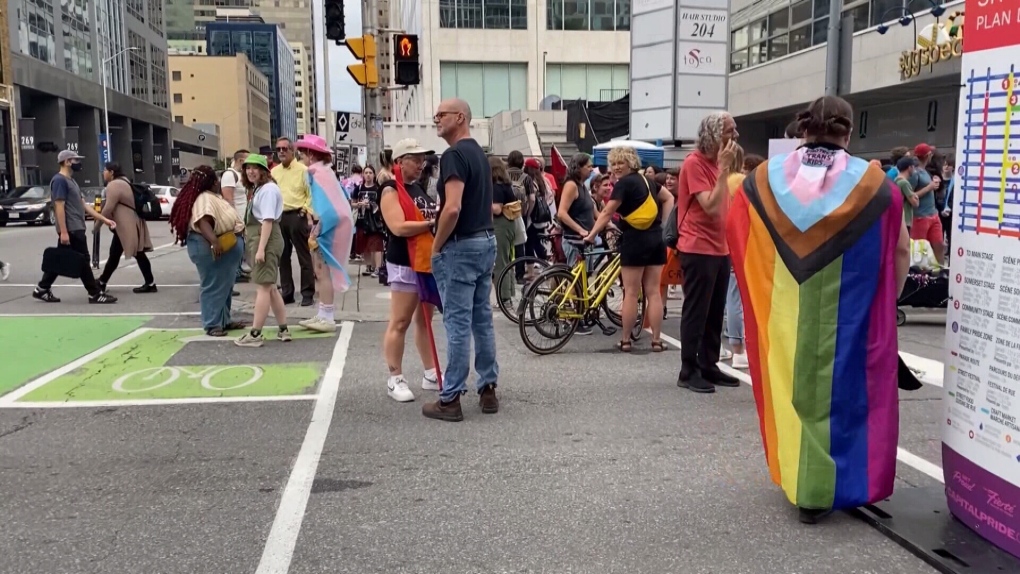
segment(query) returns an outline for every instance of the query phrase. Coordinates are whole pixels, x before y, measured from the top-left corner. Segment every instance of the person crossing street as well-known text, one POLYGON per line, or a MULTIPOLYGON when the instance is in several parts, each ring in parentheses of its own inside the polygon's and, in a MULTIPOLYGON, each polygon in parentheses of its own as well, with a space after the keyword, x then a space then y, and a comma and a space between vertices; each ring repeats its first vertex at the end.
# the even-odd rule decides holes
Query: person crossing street
POLYGON ((291 263, 291 251, 296 251, 300 269, 301 306, 312 306, 315 289, 314 267, 308 242, 310 234, 308 215, 311 211, 311 194, 307 178, 308 171, 306 166, 295 159, 295 151, 293 143, 287 138, 281 138, 277 141, 276 150, 281 162, 272 168, 271 173, 283 196, 283 214, 279 223, 283 236, 284 246, 279 265, 281 293, 285 304, 295 303, 295 288, 291 263))

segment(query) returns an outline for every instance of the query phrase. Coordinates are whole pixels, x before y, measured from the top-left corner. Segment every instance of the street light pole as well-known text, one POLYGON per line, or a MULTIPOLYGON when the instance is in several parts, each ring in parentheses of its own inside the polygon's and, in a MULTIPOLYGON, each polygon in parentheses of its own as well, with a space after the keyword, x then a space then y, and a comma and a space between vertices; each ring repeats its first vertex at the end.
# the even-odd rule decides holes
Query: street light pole
POLYGON ((107 64, 126 52, 139 50, 135 47, 130 47, 121 50, 115 54, 103 60, 101 73, 102 79, 103 102, 104 114, 105 136, 107 153, 107 157, 112 161, 112 146, 109 117, 107 86, 107 64))

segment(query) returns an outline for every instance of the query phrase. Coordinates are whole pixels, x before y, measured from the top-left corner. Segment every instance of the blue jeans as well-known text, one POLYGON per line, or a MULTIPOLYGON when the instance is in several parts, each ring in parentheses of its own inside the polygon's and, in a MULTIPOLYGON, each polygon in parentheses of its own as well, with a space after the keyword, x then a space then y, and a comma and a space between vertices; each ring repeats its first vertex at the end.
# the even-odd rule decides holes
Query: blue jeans
POLYGON ((726 331, 725 335, 731 344, 743 344, 744 340, 744 319, 741 298, 734 271, 731 269, 727 294, 726 305, 726 320, 725 325, 726 331))
POLYGON ((480 392, 485 386, 497 383, 499 369, 496 359, 496 346, 490 298, 491 284, 496 252, 495 234, 488 234, 459 240, 452 239, 445 244, 440 253, 432 258, 433 271, 443 303, 443 322, 447 336, 447 365, 440 399, 449 402, 466 392, 466 385, 470 370, 470 339, 473 335, 475 350, 476 389, 480 392))
POLYGON ((231 322, 232 293, 236 277, 236 271, 244 253, 244 240, 238 236, 236 245, 230 250, 222 254, 218 259, 214 259, 209 243, 199 233, 191 232, 187 238, 187 248, 189 257, 198 270, 200 282, 200 309, 203 328, 207 330, 218 327, 223 328, 231 322))

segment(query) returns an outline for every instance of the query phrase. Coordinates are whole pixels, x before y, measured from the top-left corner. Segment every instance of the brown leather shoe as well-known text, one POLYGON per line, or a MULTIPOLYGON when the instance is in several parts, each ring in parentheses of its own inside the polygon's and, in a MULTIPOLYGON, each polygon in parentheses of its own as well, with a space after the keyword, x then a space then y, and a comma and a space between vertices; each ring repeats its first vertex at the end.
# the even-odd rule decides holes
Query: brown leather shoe
POLYGON ((494 414, 498 412, 499 408, 499 402, 495 390, 495 385, 489 384, 480 392, 480 405, 483 414, 494 414))
POLYGON ((440 400, 433 402, 425 403, 422 408, 422 413, 425 417, 433 419, 451 422, 459 422, 464 420, 459 396, 452 401, 445 404, 440 400))

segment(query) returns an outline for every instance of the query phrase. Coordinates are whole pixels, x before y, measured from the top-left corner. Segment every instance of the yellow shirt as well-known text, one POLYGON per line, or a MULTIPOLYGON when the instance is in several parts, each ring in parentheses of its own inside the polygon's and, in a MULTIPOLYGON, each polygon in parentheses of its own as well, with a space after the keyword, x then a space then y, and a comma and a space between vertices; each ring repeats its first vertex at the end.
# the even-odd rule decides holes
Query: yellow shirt
POLYGON ((307 167, 295 159, 286 169, 282 164, 276 165, 271 171, 272 176, 280 188, 283 199, 284 211, 303 209, 311 212, 311 197, 307 179, 308 174, 307 167))

